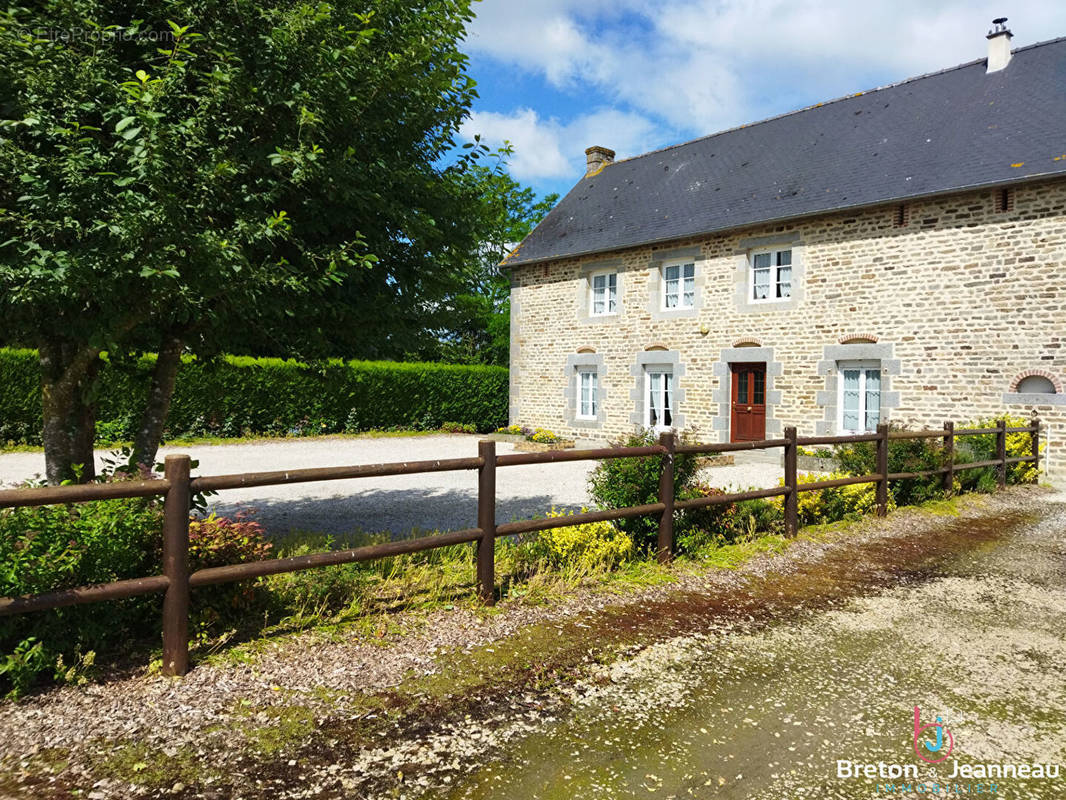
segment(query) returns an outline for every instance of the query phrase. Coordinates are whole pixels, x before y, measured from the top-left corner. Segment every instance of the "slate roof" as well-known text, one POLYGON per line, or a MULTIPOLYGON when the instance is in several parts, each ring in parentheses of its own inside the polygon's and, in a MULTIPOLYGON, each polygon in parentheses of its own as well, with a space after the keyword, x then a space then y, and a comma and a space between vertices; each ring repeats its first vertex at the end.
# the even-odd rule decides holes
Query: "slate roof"
POLYGON ((970 189, 1015 183, 1044 176, 1066 175, 1066 37, 1016 50, 1006 69, 987 75, 984 59, 609 164, 598 175, 582 178, 504 263, 508 266, 605 251, 799 217, 970 189))

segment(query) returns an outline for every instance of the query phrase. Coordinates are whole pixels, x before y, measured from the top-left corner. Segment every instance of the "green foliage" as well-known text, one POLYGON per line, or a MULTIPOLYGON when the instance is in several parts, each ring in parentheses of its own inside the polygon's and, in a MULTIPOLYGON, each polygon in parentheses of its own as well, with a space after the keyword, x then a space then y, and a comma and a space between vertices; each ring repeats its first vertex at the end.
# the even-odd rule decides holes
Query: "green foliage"
POLYGON ((464 193, 475 200, 478 208, 466 218, 477 230, 477 248, 469 253, 461 273, 463 283, 460 288, 439 305, 440 328, 435 338, 414 353, 421 359, 458 363, 481 363, 507 366, 509 359, 510 333, 510 275, 498 267, 512 247, 523 240, 556 203, 558 195, 552 194, 538 200, 534 191, 513 180, 503 167, 512 149, 508 146, 494 154, 497 162, 493 167, 480 164, 471 167, 455 178, 464 193))
MULTIPOLYGON (((567 526, 538 532, 531 544, 532 553, 554 567, 589 572, 612 568, 633 557, 634 545, 631 538, 610 521, 605 521, 567 526)), ((569 513, 553 510, 546 515, 551 518, 567 517, 569 513)), ((582 513, 589 511, 583 507, 582 513)))
MULTIPOLYGON (((679 552, 706 557, 714 550, 733 543, 750 541, 762 534, 780 534, 783 530, 783 511, 780 499, 756 499, 682 510, 675 520, 675 533, 679 552)), ((725 494, 723 490, 701 482, 680 492, 678 499, 718 496, 725 494)))
MULTIPOLYGON (((272 557, 272 544, 266 540, 262 527, 257 523, 241 516, 231 519, 210 514, 207 518, 190 520, 189 533, 189 567, 191 572, 206 568, 223 566, 261 560, 272 557)), ((199 628, 208 630, 221 623, 234 624, 250 611, 262 605, 264 599, 260 584, 251 580, 199 588, 193 595, 192 617, 199 628)))
MULTIPOLYGON (((674 521, 676 542, 679 551, 683 553, 692 553, 711 544, 733 540, 739 532, 736 504, 725 503, 684 510, 678 513, 674 521)), ((698 483, 693 486, 682 490, 676 499, 683 500, 725 495, 725 491, 702 483, 698 483)))
MULTIPOLYGON (((0 597, 39 593, 160 574, 162 549, 162 507, 159 498, 137 498, 0 510, 0 597)), ((18 696, 44 675, 62 683, 77 680, 93 663, 95 653, 158 640, 160 596, 150 595, 106 603, 106 614, 99 605, 77 606, 0 618, 0 691, 18 696)), ((271 549, 256 522, 213 517, 190 522, 190 570, 268 558, 271 549)), ((254 583, 244 582, 204 588, 193 594, 192 616, 194 625, 205 631, 221 623, 231 624, 262 601, 254 583)))
POLYGON ((467 0, 420 2, 341 0, 327 5, 243 0, 150 0, 131 6, 92 0, 74 3, 50 1, 0 10, 0 172, 11 179, 0 182, 0 327, 23 338, 56 326, 66 340, 114 350, 174 325, 188 332, 190 345, 240 340, 272 344, 314 337, 360 343, 368 354, 402 354, 405 331, 417 342, 418 326, 398 326, 456 285, 452 260, 478 246, 473 217, 480 201, 460 180, 465 167, 488 150, 479 145, 457 160, 445 158, 476 94, 460 44, 472 15, 467 0), (85 31, 64 42, 33 31, 85 31))
MULTIPOLYGON (((495 429, 508 414, 508 373, 502 367, 331 361, 311 365, 275 359, 227 357, 206 362, 187 357, 180 373, 167 424, 167 436, 308 435, 395 428, 437 429, 446 421, 483 432, 495 429)), ((0 350, 0 440, 35 444, 40 442, 41 410, 39 382, 35 352, 27 350, 0 350)), ((106 441, 132 439, 136 412, 143 400, 154 357, 146 356, 135 362, 108 364, 103 373, 98 401, 106 441)))
MULTIPOLYGON (((662 460, 656 456, 607 459, 599 462, 589 477, 589 493, 599 508, 612 509, 657 503, 659 499, 659 485, 662 460)), ((649 551, 653 548, 657 538, 658 523, 654 518, 637 517, 618 521, 619 528, 629 535, 639 550, 649 551)), ((699 467, 698 456, 677 453, 674 460, 674 485, 675 497, 695 485, 699 467)), ((658 444, 658 436, 652 431, 644 430, 611 443, 614 447, 646 447, 658 444)), ((679 443, 690 443, 694 439, 688 431, 679 435, 679 443)))
MULTIPOLYGON (((11 597, 158 574, 160 569, 162 516, 159 502, 154 499, 135 499, 0 510, 0 596, 11 597)), ((96 606, 77 606, 0 618, 0 656, 7 665, 0 680, 0 690, 17 695, 26 690, 37 675, 51 670, 58 680, 67 672, 62 659, 75 664, 91 652, 112 646, 158 628, 158 598, 153 596, 113 602, 105 615, 96 606)))
POLYGON ((441 431, 445 433, 468 434, 473 434, 477 432, 476 428, 473 424, 453 422, 444 422, 441 426, 441 431))
MULTIPOLYGON (((871 483, 819 489, 798 493, 798 514, 801 525, 822 524, 847 519, 852 519, 873 513, 876 507, 876 486, 871 483)), ((797 481, 801 484, 848 477, 845 473, 835 472, 828 476, 821 474, 800 474, 797 481)), ((891 493, 889 499, 889 508, 895 507, 891 493)))
MULTIPOLYGON (((946 463, 941 439, 895 439, 888 442, 888 473, 921 472, 941 469, 946 463)), ((934 475, 929 477, 894 480, 890 482, 890 494, 896 505, 913 505, 943 496, 942 476, 934 475)), ((836 448, 836 457, 844 474, 856 476, 876 473, 876 442, 861 442, 841 445, 836 448)), ((903 430, 895 426, 892 430, 903 430)))
MULTIPOLYGON (((957 460, 961 463, 991 460, 997 458, 996 434, 982 434, 956 438, 957 460)), ((964 490, 972 489, 985 492, 994 491, 998 484, 996 467, 968 470, 957 473, 957 479, 964 490)), ((1006 450, 1008 458, 1032 456, 1031 435, 1027 432, 1015 432, 1006 434, 1006 450)), ((1007 466, 1007 480, 1008 484, 1032 483, 1037 480, 1037 470, 1030 461, 1007 466)), ((968 424, 964 427, 981 429, 997 427, 1000 418, 979 419, 968 424)), ((1032 423, 1026 417, 1005 417, 1007 427, 1026 427, 1032 423)), ((1039 450, 1043 453, 1046 437, 1046 430, 1042 436, 1039 450)))
MULTIPOLYGON (((947 464, 941 438, 892 440, 889 444, 889 473, 940 470, 947 464)), ((935 475, 925 478, 895 480, 890 483, 890 495, 897 505, 914 505, 943 495, 942 477, 935 475)), ((851 475, 869 474, 876 471, 876 442, 863 442, 837 447, 836 455, 844 472, 851 475)), ((975 435, 956 436, 954 458, 958 465, 997 458, 995 433, 975 435)), ((995 467, 956 471, 955 490, 991 492, 997 487, 997 472, 995 467)), ((1031 456, 1031 438, 1028 432, 1007 433, 1007 458, 1031 456)), ((1007 483, 1029 483, 1036 480, 1036 471, 1031 463, 1018 463, 1007 467, 1007 483)), ((999 418, 974 421, 957 427, 986 429, 997 427, 999 418)), ((1006 417, 1007 427, 1027 427, 1031 421, 1022 417, 1006 417)))

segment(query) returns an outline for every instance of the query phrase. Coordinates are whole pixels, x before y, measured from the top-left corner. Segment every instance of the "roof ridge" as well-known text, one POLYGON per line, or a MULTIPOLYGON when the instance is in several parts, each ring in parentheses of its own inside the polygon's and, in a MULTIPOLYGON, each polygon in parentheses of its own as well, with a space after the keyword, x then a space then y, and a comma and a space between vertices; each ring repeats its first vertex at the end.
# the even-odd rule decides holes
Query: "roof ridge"
MULTIPOLYGON (((967 68, 986 61, 988 57, 982 57, 959 65, 921 74, 870 89, 846 95, 761 119, 753 122, 738 125, 688 140, 659 148, 612 162, 604 167, 604 169, 614 164, 624 163, 710 139, 736 131, 750 128, 858 97, 893 88, 967 68)), ((1020 47, 1011 52, 1015 54, 1029 50, 1066 41, 1066 35, 1020 47)))

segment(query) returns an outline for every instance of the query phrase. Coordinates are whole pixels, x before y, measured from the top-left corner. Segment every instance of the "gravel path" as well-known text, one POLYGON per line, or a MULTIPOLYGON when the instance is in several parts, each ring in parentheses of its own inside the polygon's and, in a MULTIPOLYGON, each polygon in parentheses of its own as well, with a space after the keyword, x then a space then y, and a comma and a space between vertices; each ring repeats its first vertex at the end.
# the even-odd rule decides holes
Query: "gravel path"
MULTIPOLYGON (((355 531, 405 533, 415 530, 456 530, 476 526, 477 479, 474 470, 263 487, 225 491, 213 499, 213 509, 229 514, 241 508, 253 509, 269 533, 281 534, 291 531, 316 531, 341 534, 355 531)), ((476 456, 478 437, 467 435, 436 435, 415 437, 345 438, 266 440, 251 444, 185 446, 163 449, 160 456, 176 452, 187 453, 200 462, 195 474, 206 475, 275 470, 470 457, 476 456)), ((544 514, 550 507, 576 509, 589 503, 585 482, 593 461, 501 468, 497 476, 497 520, 503 522, 544 514)), ((741 488, 776 485, 781 469, 764 463, 710 468, 705 478, 715 486, 741 488)), ((43 453, 10 453, 0 455, 0 485, 20 482, 41 474, 44 469, 43 453)), ((498 454, 514 452, 513 444, 497 443, 498 454)), ((98 464, 108 452, 98 451, 98 464)))

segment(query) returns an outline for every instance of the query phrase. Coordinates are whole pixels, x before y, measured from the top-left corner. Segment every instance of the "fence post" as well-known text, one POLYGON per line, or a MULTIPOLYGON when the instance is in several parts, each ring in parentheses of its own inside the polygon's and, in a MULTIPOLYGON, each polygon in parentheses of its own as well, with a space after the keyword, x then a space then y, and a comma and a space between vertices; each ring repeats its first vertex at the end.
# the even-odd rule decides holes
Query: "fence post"
POLYGON ((1031 454, 1033 459, 1034 473, 1034 483, 1039 483, 1039 463, 1040 419, 1037 417, 1033 417, 1031 425, 1030 439, 1031 443, 1031 454))
POLYGON ((798 460, 797 431, 796 427, 789 426, 784 428, 784 437, 786 441, 784 448, 784 482, 788 492, 784 498, 784 517, 785 535, 790 538, 798 533, 798 460))
POLYGON ((943 482, 943 490, 946 497, 952 497, 954 490, 954 424, 951 420, 944 423, 944 437, 943 450, 945 458, 945 462, 943 482))
POLYGON ((496 500, 496 443, 492 440, 480 440, 479 445, 479 456, 483 462, 478 474, 478 512, 477 525, 481 530, 481 537, 478 541, 477 554, 477 575, 479 596, 483 603, 490 605, 494 604, 495 596, 494 558, 496 530, 495 510, 496 500))
POLYGON ((671 431, 665 431, 660 434, 659 444, 668 450, 662 457, 662 466, 659 487, 659 502, 666 506, 660 517, 657 547, 657 555, 659 563, 664 564, 671 562, 674 549, 674 529, 673 525, 675 497, 674 476, 674 460, 676 445, 675 434, 671 431))
POLYGON ((163 604, 163 675, 180 676, 187 673, 189 665, 189 647, 188 624, 190 597, 188 560, 189 538, 189 518, 191 506, 190 476, 191 464, 189 455, 168 455, 165 459, 164 477, 171 483, 164 500, 163 573, 169 581, 163 604))
POLYGON ((886 423, 882 423, 877 426, 876 456, 877 462, 877 471, 880 477, 876 485, 876 516, 886 516, 888 507, 888 464, 889 428, 886 423))
POLYGON ((996 458, 1000 462, 997 468, 998 489, 1004 489, 1006 486, 1007 470, 1006 457, 1006 419, 999 419, 997 423, 996 443, 997 449, 997 454, 996 458))

